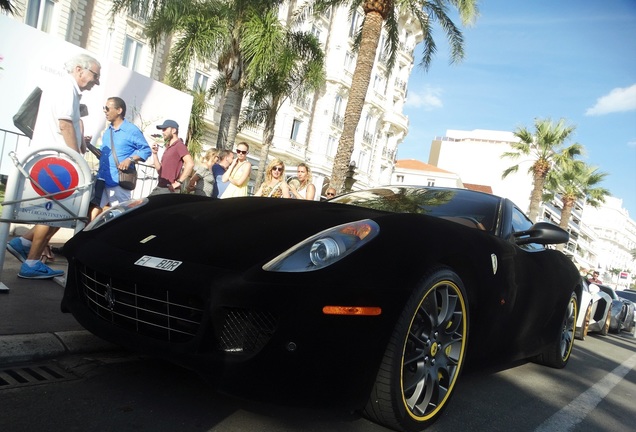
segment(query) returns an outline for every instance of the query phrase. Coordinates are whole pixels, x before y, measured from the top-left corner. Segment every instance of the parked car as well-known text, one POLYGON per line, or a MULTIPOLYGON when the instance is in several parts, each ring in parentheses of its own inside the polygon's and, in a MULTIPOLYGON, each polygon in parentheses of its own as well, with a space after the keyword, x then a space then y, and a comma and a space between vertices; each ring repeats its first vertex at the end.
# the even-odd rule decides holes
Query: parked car
MULTIPOLYGON (((626 299, 632 302, 635 308, 636 309, 636 294, 636 290, 626 289, 628 290, 616 290, 616 294, 620 297, 624 299, 626 299)), ((635 311, 633 317, 632 333, 635 334, 636 330, 636 310, 635 311)))
POLYGON ((624 298, 629 300, 633 303, 636 303, 636 290, 627 289, 625 290, 616 290, 616 293, 619 297, 624 298))
POLYGON ((562 252, 543 246, 567 242, 569 233, 546 221, 533 224, 509 199, 462 189, 391 186, 351 193, 323 202, 252 197, 218 200, 182 194, 169 194, 127 202, 102 214, 63 246, 70 265, 61 309, 72 314, 85 328, 105 339, 135 351, 159 356, 197 371, 209 378, 221 391, 245 397, 283 403, 330 404, 357 409, 372 420, 396 430, 420 430, 435 421, 447 406, 463 367, 477 368, 526 358, 560 369, 570 360, 582 287, 577 269, 562 252))
POLYGON ((582 278, 582 294, 580 298, 579 310, 581 311, 577 319, 577 324, 575 336, 583 341, 589 332, 597 332, 603 335, 607 335, 609 331, 611 323, 611 312, 612 298, 595 284, 589 283, 587 279, 582 278))
POLYGON ((605 285, 599 285, 599 288, 606 293, 612 298, 611 317, 610 332, 617 333, 624 331, 634 334, 636 328, 636 324, 634 316, 636 314, 635 309, 635 303, 625 298, 620 297, 614 289, 605 285))

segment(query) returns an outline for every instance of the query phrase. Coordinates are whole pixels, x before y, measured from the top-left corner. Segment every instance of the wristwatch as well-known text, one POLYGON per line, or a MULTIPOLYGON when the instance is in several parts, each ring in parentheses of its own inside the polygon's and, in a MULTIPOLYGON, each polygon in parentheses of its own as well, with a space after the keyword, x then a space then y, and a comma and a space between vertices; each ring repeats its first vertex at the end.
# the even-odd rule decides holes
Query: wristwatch
POLYGON ((132 164, 133 163, 134 165, 135 161, 133 157, 129 157, 129 158, 132 164))

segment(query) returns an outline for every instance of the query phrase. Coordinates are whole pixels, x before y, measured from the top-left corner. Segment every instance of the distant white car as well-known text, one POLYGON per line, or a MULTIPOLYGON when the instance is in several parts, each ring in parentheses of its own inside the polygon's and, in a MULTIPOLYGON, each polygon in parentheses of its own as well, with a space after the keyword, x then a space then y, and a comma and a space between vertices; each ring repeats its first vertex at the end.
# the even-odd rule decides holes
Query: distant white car
POLYGON ((611 319, 611 313, 612 298, 600 289, 598 285, 588 282, 584 277, 582 280, 582 292, 579 307, 580 312, 577 318, 575 337, 583 341, 589 332, 597 332, 603 335, 607 335, 610 329, 611 319))

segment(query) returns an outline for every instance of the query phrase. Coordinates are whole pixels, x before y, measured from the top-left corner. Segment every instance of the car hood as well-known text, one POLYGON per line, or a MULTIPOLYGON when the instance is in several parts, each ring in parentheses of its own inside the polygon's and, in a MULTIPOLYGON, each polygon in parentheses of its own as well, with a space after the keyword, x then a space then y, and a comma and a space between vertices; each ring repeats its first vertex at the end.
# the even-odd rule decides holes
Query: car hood
POLYGON ((193 263, 212 264, 228 269, 245 267, 266 262, 303 240, 323 230, 348 222, 392 214, 363 208, 335 203, 253 197, 220 200, 202 199, 187 195, 149 197, 149 203, 94 230, 79 233, 69 243, 68 253, 73 254, 73 249, 83 242, 112 246, 112 250, 119 250, 139 256, 147 255, 193 263))

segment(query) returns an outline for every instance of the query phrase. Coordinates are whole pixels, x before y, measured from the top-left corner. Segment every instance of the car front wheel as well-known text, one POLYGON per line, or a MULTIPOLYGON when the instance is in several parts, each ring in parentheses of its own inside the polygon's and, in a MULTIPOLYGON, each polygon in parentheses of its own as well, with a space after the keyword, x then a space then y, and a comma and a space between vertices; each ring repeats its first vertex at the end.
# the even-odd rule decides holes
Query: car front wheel
POLYGON ((406 305, 390 339, 371 395, 363 414, 374 421, 396 430, 409 431, 418 431, 434 422, 447 406, 464 363, 465 358, 469 326, 467 297, 461 279, 450 269, 443 267, 436 269, 423 278, 406 305))

